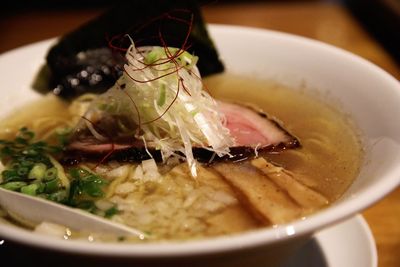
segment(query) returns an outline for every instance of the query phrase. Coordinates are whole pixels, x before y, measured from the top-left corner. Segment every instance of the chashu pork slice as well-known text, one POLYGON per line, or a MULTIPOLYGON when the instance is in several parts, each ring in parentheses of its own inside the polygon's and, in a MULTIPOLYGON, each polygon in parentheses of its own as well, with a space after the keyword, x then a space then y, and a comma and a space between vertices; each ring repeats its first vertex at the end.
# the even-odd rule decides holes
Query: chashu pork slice
POLYGON ((281 224, 295 219, 302 215, 302 208, 295 202, 281 189, 266 177, 249 163, 245 162, 246 163, 235 164, 223 163, 215 164, 214 169, 225 178, 228 183, 232 186, 239 196, 239 199, 246 205, 256 218, 257 218, 267 225, 272 224, 281 224))
POLYGON ((273 225, 286 223, 309 214, 314 211, 327 205, 329 200, 318 192, 308 187, 295 178, 296 175, 280 167, 276 166, 262 158, 235 164, 229 163, 217 163, 213 167, 232 187, 237 193, 241 201, 247 206, 254 216, 266 224, 273 224, 273 225))
MULTIPOLYGON (((278 122, 267 115, 249 106, 234 103, 230 103, 219 101, 219 108, 226 118, 225 123, 235 141, 235 145, 231 147, 229 156, 217 157, 213 151, 198 147, 193 147, 193 153, 196 159, 202 162, 207 162, 223 160, 229 160, 234 161, 244 159, 256 154, 259 151, 281 151, 287 149, 300 147, 300 143, 298 139, 287 131, 278 122)), ((104 134, 106 136, 112 136, 113 140, 98 140, 89 135, 85 135, 85 132, 81 132, 77 135, 73 136, 70 143, 65 152, 63 161, 68 164, 74 164, 84 161, 114 160, 126 162, 139 162, 149 158, 150 154, 157 160, 161 160, 161 156, 159 152, 150 142, 144 145, 143 141, 133 138, 120 138, 116 135, 104 134)), ((108 122, 107 130, 111 129, 113 125, 108 122)), ((101 132, 100 126, 96 131, 101 132)), ((96 128, 96 124, 92 125, 96 128)))
POLYGON ((313 211, 329 204, 329 200, 319 192, 307 186, 301 182, 301 179, 297 178, 299 175, 285 169, 277 166, 267 161, 264 158, 260 157, 259 158, 252 160, 251 164, 258 169, 264 174, 279 187, 286 191, 288 195, 300 205, 307 210, 313 211))
POLYGON ((219 107, 221 112, 225 115, 226 121, 226 126, 235 140, 235 146, 240 147, 264 148, 269 147, 269 149, 286 148, 291 148, 299 145, 297 139, 287 131, 275 120, 271 118, 265 113, 250 106, 227 102, 219 101, 219 107))

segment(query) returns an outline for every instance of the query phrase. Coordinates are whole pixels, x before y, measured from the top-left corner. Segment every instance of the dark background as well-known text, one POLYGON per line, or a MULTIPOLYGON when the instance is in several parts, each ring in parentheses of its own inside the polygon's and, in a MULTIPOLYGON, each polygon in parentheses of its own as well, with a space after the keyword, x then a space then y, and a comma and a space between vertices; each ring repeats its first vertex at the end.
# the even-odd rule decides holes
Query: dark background
MULTIPOLYGON (((198 0, 203 5, 218 5, 233 4, 243 2, 273 2, 286 3, 317 2, 333 2, 338 3, 346 7, 363 26, 387 51, 400 66, 400 0, 279 0, 252 0, 248 1, 240 0, 198 0)), ((89 9, 106 9, 111 6, 126 1, 118 0, 82 0, 78 1, 64 0, 33 0, 29 1, 17 0, 3 0, 0 10, 0 20, 5 20, 9 16, 18 13, 28 12, 37 9, 51 11, 89 9)), ((138 0, 130 0, 134 2, 138 0)))

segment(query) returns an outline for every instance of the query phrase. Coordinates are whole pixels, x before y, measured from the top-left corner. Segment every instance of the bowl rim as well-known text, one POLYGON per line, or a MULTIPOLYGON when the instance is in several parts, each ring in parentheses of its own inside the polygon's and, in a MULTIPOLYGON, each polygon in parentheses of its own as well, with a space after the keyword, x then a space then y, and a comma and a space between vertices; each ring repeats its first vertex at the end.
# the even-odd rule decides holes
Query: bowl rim
MULTIPOLYGON (((355 198, 351 197, 344 202, 338 203, 316 213, 304 220, 297 220, 287 224, 231 235, 199 240, 177 241, 138 244, 130 243, 90 243, 86 241, 72 240, 67 241, 47 236, 40 236, 27 230, 11 225, 0 224, 0 234, 3 239, 9 239, 30 246, 77 254, 111 256, 116 257, 139 257, 143 258, 176 257, 210 254, 248 249, 277 242, 284 242, 294 237, 302 237, 346 219, 375 203, 397 187, 400 183, 400 163, 399 167, 387 175, 372 188, 364 191, 355 198)), ((300 45, 315 49, 323 50, 341 57, 352 62, 361 68, 366 68, 380 75, 389 88, 400 90, 400 82, 385 71, 367 60, 350 52, 326 43, 301 36, 272 30, 243 26, 219 24, 209 24, 211 37, 221 32, 229 32, 239 35, 243 33, 271 38, 277 38, 289 42, 294 42, 300 45)), ((56 39, 52 38, 13 49, 0 55, 0 60, 5 56, 38 46, 48 47, 56 39)))

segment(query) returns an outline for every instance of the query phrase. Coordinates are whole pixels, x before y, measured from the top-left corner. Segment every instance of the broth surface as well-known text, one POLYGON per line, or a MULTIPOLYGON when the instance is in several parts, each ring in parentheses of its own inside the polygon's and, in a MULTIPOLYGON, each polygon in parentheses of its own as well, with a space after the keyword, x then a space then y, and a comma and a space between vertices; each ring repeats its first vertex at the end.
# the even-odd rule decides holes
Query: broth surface
MULTIPOLYGON (((205 83, 212 96, 219 99, 251 104, 256 106, 281 122, 285 129, 298 138, 302 146, 300 149, 289 150, 279 153, 261 153, 266 159, 298 175, 301 183, 317 191, 326 197, 330 203, 339 198, 351 184, 357 175, 363 158, 363 151, 359 136, 349 117, 327 102, 305 90, 294 90, 272 82, 226 74, 205 78, 205 83)), ((206 167, 199 172, 208 174, 206 179, 197 181, 187 175, 184 167, 166 171, 163 181, 138 181, 130 178, 136 165, 127 166, 113 162, 99 169, 111 182, 107 189, 107 199, 121 207, 122 212, 111 219, 127 224, 152 234, 151 240, 179 239, 198 238, 239 232, 257 228, 263 225, 251 213, 226 183, 215 180, 212 172, 207 173, 206 167), (124 178, 108 176, 109 170, 118 168, 126 168, 124 178), (242 218, 237 221, 233 218, 242 218)), ((56 127, 73 127, 79 117, 70 107, 68 103, 49 95, 17 112, 0 123, 0 139, 9 139, 14 137, 16 132, 23 126, 34 129, 38 138, 47 138, 48 133, 56 127)), ((117 240, 109 237, 104 238, 96 235, 96 239, 117 240)), ((76 234, 77 238, 82 238, 81 234, 76 234)))
POLYGON ((284 128, 294 135, 299 138, 302 148, 297 150, 288 150, 279 154, 263 154, 266 158, 298 174, 304 174, 309 180, 304 182, 313 186, 327 197, 331 202, 339 198, 352 183, 359 171, 363 153, 359 135, 349 116, 341 112, 333 105, 318 96, 312 96, 308 90, 292 89, 270 81, 265 81, 227 74, 214 76, 206 80, 206 84, 210 89, 213 96, 219 99, 249 103, 253 104, 283 123, 284 128))

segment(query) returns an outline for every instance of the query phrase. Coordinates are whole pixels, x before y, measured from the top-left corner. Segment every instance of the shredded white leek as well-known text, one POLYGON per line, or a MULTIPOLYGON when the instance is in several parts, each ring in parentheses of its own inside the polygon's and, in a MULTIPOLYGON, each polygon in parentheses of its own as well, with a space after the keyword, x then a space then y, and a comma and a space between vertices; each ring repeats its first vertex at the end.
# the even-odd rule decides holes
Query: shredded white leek
MULTIPOLYGON (((223 156, 229 154, 229 147, 233 145, 234 141, 230 135, 229 130, 224 125, 225 117, 218 111, 217 102, 205 91, 196 65, 198 58, 185 51, 175 48, 153 47, 142 47, 136 48, 132 42, 126 54, 127 63, 123 75, 112 88, 100 97, 85 116, 91 120, 100 116, 114 116, 123 117, 125 121, 129 120, 128 125, 133 125, 141 131, 136 131, 134 138, 145 140, 146 148, 151 146, 160 150, 164 161, 180 152, 185 156, 193 177, 197 176, 196 165, 192 150, 194 146, 211 150, 219 156, 223 156)), ((98 135, 93 133, 93 128, 88 126, 97 139, 98 135)))

